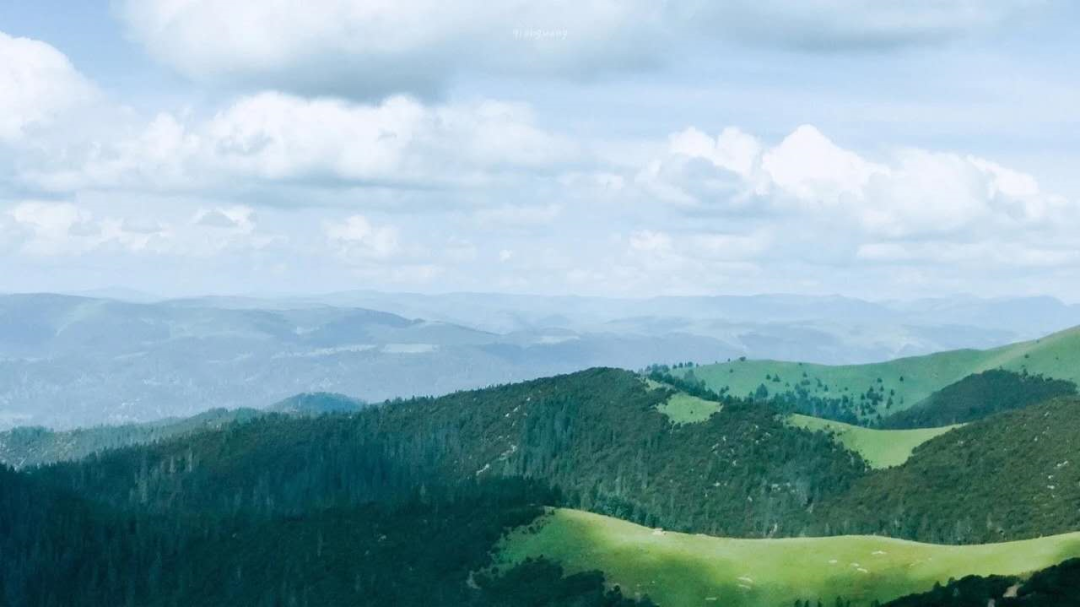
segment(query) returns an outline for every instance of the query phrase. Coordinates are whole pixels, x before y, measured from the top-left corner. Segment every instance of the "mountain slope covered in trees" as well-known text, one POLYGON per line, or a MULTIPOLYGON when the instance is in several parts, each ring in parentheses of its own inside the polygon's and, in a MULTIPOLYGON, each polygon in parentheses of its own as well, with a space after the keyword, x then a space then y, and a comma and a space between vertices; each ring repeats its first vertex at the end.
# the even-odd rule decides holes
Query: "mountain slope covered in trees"
MULTIPOLYGON (((656 558, 635 566, 635 578, 616 568, 606 573, 627 592, 616 592, 574 558, 610 541, 585 528, 574 537, 581 549, 562 554, 521 551, 510 562, 489 560, 499 538, 513 528, 518 539, 544 533, 536 518, 551 505, 608 515, 647 526, 644 539, 669 537, 650 528, 770 541, 790 536, 874 534, 947 544, 974 544, 1035 537, 1079 530, 1080 478, 1072 461, 1080 446, 1080 399, 1067 397, 989 416, 925 441, 900 465, 879 471, 832 433, 798 427, 774 402, 717 395, 699 384, 675 377, 670 386, 625 370, 595 369, 562 376, 432 398, 388 402, 349 413, 302 415, 262 412, 198 424, 143 444, 112 444, 81 459, 3 472, 0 500, 4 503, 5 562, 16 575, 2 587, 8 605, 305 604, 385 604, 510 605, 523 591, 540 605, 623 605, 655 594, 639 581, 664 570, 656 558), (53 562, 70 583, 64 587, 40 563, 53 562), (434 585, 410 584, 426 574, 434 585), (137 579, 126 580, 120 571, 138 571, 137 579), (75 525, 75 544, 62 538, 75 525)), ((896 585, 895 594, 859 595, 887 599, 930 588, 941 576, 974 573, 1022 573, 1016 568, 930 572, 915 585, 896 585)), ((1042 554, 1050 565, 1071 555, 1076 544, 1069 540, 1042 554)))
POLYGON ((822 524, 819 533, 872 533, 944 543, 977 543, 1034 537, 1080 529, 1080 460, 1080 399, 1068 397, 994 416, 961 427, 921 445, 903 466, 869 473, 854 483, 849 490, 832 496, 819 506, 822 524))
POLYGON ((940 390, 913 407, 886 417, 880 423, 880 427, 898 429, 931 428, 974 421, 996 413, 1018 409, 1057 397, 1077 394, 1077 385, 1071 381, 1048 379, 1041 376, 996 369, 969 376, 940 390))
POLYGON ((249 420, 261 414, 255 409, 213 409, 188 418, 168 419, 139 424, 106 425, 58 431, 40 427, 18 427, 0 433, 0 464, 20 468, 81 459, 97 452, 153 442, 204 430, 218 428, 233 422, 249 420))
POLYGON ((703 382, 704 386, 716 392, 740 396, 753 395, 759 398, 779 398, 795 412, 869 426, 891 415, 916 406, 937 392, 970 376, 991 370, 1002 369, 1018 374, 1039 375, 1047 379, 1080 383, 1080 367, 1074 363, 1080 358, 1080 326, 1034 340, 987 350, 957 350, 872 364, 831 366, 806 363, 740 359, 722 363, 673 370, 674 374, 703 382))
POLYGON ((149 510, 228 512, 247 507, 270 515, 377 500, 428 482, 507 476, 537 478, 562 488, 574 505, 647 523, 720 534, 753 536, 800 532, 814 504, 847 488, 866 471, 866 462, 825 435, 791 427, 768 406, 731 399, 705 422, 677 425, 658 409, 674 394, 670 389, 652 389, 634 373, 611 369, 597 369, 564 376, 430 399, 418 399, 368 408, 356 414, 302 418, 268 415, 237 425, 176 440, 93 456, 83 461, 44 468, 34 474, 119 507, 137 506, 149 510))
POLYGON ((565 577, 560 565, 540 559, 498 571, 490 569, 492 547, 506 531, 529 523, 544 511, 539 505, 559 498, 536 484, 508 481, 464 485, 451 490, 433 488, 422 496, 337 510, 311 510, 300 516, 261 520, 238 512, 232 517, 165 518, 105 509, 69 493, 40 485, 29 477, 0 467, 0 605, 7 607, 69 607, 211 605, 383 606, 432 604, 453 606, 510 607, 525 595, 537 606, 644 607, 652 603, 624 598, 617 589, 607 588, 601 573, 581 570, 565 577))

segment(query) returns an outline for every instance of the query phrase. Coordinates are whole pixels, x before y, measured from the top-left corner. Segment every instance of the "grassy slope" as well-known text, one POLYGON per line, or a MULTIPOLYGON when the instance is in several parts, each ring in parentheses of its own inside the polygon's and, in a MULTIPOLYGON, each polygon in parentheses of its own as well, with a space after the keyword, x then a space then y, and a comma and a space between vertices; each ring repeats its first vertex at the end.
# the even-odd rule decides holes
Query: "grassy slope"
POLYGON ((680 392, 672 395, 669 399, 657 407, 660 412, 665 414, 673 423, 678 424, 704 422, 723 407, 720 403, 707 400, 680 392))
POLYGON ((830 606, 836 594, 852 600, 852 605, 869 605, 873 599, 886 600, 931 589, 935 582, 968 575, 1019 574, 1049 566, 1080 554, 1080 532, 1017 542, 971 546, 938 546, 872 536, 754 540, 730 539, 656 531, 617 519, 579 511, 558 509, 531 530, 515 530, 501 546, 499 557, 503 562, 517 562, 525 558, 544 556, 557 560, 570 572, 599 569, 629 594, 644 593, 664 607, 711 604, 738 607, 792 605, 796 599, 821 599, 830 606))
MULTIPOLYGON (((1080 328, 1073 328, 1038 340, 1023 342, 989 350, 959 350, 872 364, 835 366, 773 361, 735 361, 697 367, 692 371, 711 388, 717 390, 728 387, 733 395, 746 396, 763 383, 773 393, 789 391, 806 376, 809 381, 808 390, 814 396, 838 398, 844 395, 855 397, 871 388, 896 391, 892 411, 906 409, 925 399, 933 393, 972 374, 996 368, 1042 374, 1046 376, 1080 383, 1080 365, 1074 364, 1080 357, 1080 328), (780 375, 780 383, 767 380, 766 375, 780 375)), ((687 371, 679 369, 674 372, 682 374, 687 371)))
POLYGON ((897 466, 907 461, 915 447, 933 438, 960 426, 956 425, 936 428, 905 430, 886 430, 870 429, 834 421, 796 414, 788 417, 787 422, 795 426, 815 431, 826 431, 833 435, 834 439, 845 447, 860 454, 872 468, 878 469, 897 466))

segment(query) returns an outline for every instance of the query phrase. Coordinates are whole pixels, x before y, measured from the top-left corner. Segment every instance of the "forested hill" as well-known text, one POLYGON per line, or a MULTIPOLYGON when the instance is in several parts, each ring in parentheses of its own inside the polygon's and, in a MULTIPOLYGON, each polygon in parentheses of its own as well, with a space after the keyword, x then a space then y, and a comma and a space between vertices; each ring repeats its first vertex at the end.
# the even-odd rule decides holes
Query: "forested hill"
POLYGON ((829 433, 800 428, 766 401, 720 397, 687 382, 688 393, 619 369, 595 370, 435 398, 390 402, 346 414, 300 415, 262 413, 231 422, 205 424, 190 432, 19 472, 0 468, 0 558, 7 574, 0 586, 0 606, 63 605, 293 604, 298 605, 380 604, 514 605, 521 596, 535 596, 534 605, 625 606, 646 598, 605 589, 603 576, 574 569, 569 577, 553 562, 526 562, 495 574, 488 569, 495 544, 509 528, 527 529, 547 505, 576 508, 666 529, 751 538, 872 533, 940 543, 974 543, 1031 537, 1080 529, 1080 479, 1075 460, 1080 444, 1080 400, 1071 396, 989 416, 921 443, 903 465, 876 471, 829 433))
POLYGON ((470 483, 451 491, 433 488, 420 499, 415 495, 391 502, 334 510, 310 510, 302 516, 262 521, 238 511, 234 517, 147 517, 132 511, 111 511, 0 466, 0 605, 7 607, 163 607, 180 605, 235 606, 294 605, 300 607, 414 605, 513 607, 523 598, 536 607, 650 607, 651 601, 624 598, 618 588, 607 588, 599 571, 565 576, 557 563, 533 561, 500 571, 490 571, 492 546, 507 530, 528 524, 543 512, 540 504, 559 499, 546 488, 518 481, 470 483))
POLYGON ((1000 412, 1018 409, 1062 396, 1068 396, 1077 394, 1077 384, 1066 380, 1049 379, 1042 376, 996 369, 969 376, 935 393, 917 405, 884 418, 879 425, 884 428, 902 429, 939 427, 978 420, 1000 412))
POLYGON ((57 431, 39 427, 20 427, 0 432, 0 465, 7 465, 17 469, 64 461, 77 460, 102 451, 153 442, 205 430, 219 428, 226 424, 250 420, 262 413, 253 409, 213 409, 188 418, 168 419, 140 424, 106 425, 62 431, 57 431))
POLYGON ((229 423, 247 421, 269 412, 298 416, 315 416, 331 413, 357 412, 367 404, 362 400, 339 394, 318 392, 298 394, 278 402, 264 409, 214 409, 186 418, 174 418, 138 424, 105 425, 69 430, 55 430, 39 427, 20 427, 0 432, 0 464, 6 464, 17 469, 80 459, 101 451, 155 442, 221 426, 229 423))
POLYGON ((317 392, 311 393, 302 393, 282 400, 268 407, 266 411, 299 415, 320 415, 328 413, 349 413, 358 411, 367 404, 362 400, 337 393, 317 392))
POLYGON ((819 511, 826 525, 817 531, 825 534, 870 533, 947 543, 980 543, 1032 537, 1080 529, 1080 406, 1080 399, 1069 397, 993 416, 952 431, 921 445, 903 466, 873 472, 858 480, 849 491, 826 500, 819 511))
POLYGON ((144 511, 228 514, 243 511, 271 517, 397 498, 420 487, 498 477, 525 477, 561 488, 563 504, 654 526, 726 536, 765 537, 816 534, 877 533, 925 541, 963 543, 1019 538, 1080 528, 1080 519, 1067 505, 1080 500, 1080 482, 1075 461, 1080 443, 1080 409, 1071 397, 992 416, 927 441, 900 467, 871 471, 860 455, 846 449, 829 434, 793 426, 766 403, 724 398, 694 423, 676 423, 669 417, 686 396, 623 370, 596 369, 568 375, 429 399, 417 399, 370 407, 355 414, 302 417, 268 414, 250 420, 151 444, 98 454, 81 461, 45 467, 33 473, 38 478, 117 508, 137 507, 144 511))
POLYGON ((1080 559, 1071 559, 1058 565, 1035 572, 1026 579, 1016 576, 969 576, 940 585, 927 592, 908 596, 885 603, 882 607, 986 607, 990 605, 997 607, 1062 607, 1080 605, 1080 559))
POLYGON ((740 359, 718 364, 672 369, 673 374, 697 382, 718 393, 771 399, 786 410, 862 425, 875 425, 885 418, 918 405, 949 386, 984 371, 999 370, 1080 384, 1080 367, 1074 363, 1080 358, 1080 326, 1038 339, 987 350, 955 350, 879 363, 856 365, 823 365, 806 363, 740 359))
POLYGON ((572 505, 645 523, 719 534, 751 536, 800 533, 814 504, 849 487, 867 469, 864 461, 825 435, 791 427, 766 406, 728 399, 717 413, 701 423, 678 425, 657 409, 673 396, 673 390, 649 387, 638 375, 615 369, 595 369, 574 374, 430 399, 419 399, 371 407, 356 414, 300 418, 272 415, 179 439, 95 456, 83 461, 44 468, 35 475, 118 507, 136 506, 151 511, 232 512, 242 508, 271 516, 384 499, 425 485, 509 475, 539 479, 561 488, 572 505))
POLYGON ((767 403, 725 397, 711 403, 620 370, 595 370, 430 399, 415 399, 369 407, 357 413, 306 417, 270 414, 150 444, 96 454, 80 461, 44 467, 32 473, 38 478, 117 508, 138 507, 141 511, 222 515, 242 511, 265 518, 394 499, 420 488, 497 477, 528 477, 562 489, 563 504, 653 526, 725 536, 766 537, 818 534, 879 533, 921 541, 964 543, 1011 539, 1080 528, 1080 519, 1067 505, 1080 500, 1075 454, 1080 446, 1080 409, 1072 397, 991 416, 924 442, 902 466, 872 471, 864 460, 827 432, 812 431, 790 423, 767 403), (682 418, 690 406, 701 410, 690 424, 682 418))

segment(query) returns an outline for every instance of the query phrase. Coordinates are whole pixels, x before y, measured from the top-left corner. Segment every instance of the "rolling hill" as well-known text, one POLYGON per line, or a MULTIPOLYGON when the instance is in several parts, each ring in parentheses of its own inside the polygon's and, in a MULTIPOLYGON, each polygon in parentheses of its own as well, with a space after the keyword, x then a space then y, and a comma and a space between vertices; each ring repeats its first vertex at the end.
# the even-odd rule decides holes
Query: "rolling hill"
POLYGON ((18 469, 81 459, 102 451, 154 442, 200 431, 218 428, 233 422, 249 420, 262 413, 253 409, 213 409, 188 418, 168 419, 138 424, 105 425, 61 431, 56 431, 40 427, 20 427, 0 432, 0 465, 5 465, 18 469))
MULTIPOLYGON (((689 382, 687 392, 617 368, 594 370, 449 395, 389 402, 348 413, 290 415, 262 412, 242 421, 211 424, 145 444, 132 444, 17 473, 1 469, 0 501, 20 516, 0 520, 15 545, 4 551, 21 581, 17 591, 54 592, 55 581, 40 585, 23 575, 37 558, 53 559, 66 525, 81 524, 89 531, 68 554, 80 566, 68 571, 73 591, 100 588, 110 596, 159 596, 165 604, 302 602, 305 591, 313 604, 359 604, 358 597, 456 604, 514 605, 514 597, 538 595, 537 605, 566 605, 553 592, 603 605, 628 605, 646 595, 663 605, 720 596, 745 598, 753 606, 817 596, 889 599, 926 591, 961 574, 1017 574, 1074 556, 1080 520, 1080 474, 1072 461, 1080 446, 1080 398, 1065 397, 987 416, 914 445, 936 431, 872 430, 789 416, 766 400, 717 397, 689 382), (19 487, 29 487, 58 505, 45 530, 35 531, 35 500, 19 487), (518 528, 504 545, 498 571, 489 569, 491 550, 509 528, 518 528), (115 568, 140 571, 130 585, 110 583, 115 568), (542 506, 558 508, 554 517, 536 525, 542 506), (810 555, 822 549, 836 554, 814 563, 810 555), (908 443, 888 444, 888 437, 912 437, 908 443), (939 543, 947 546, 915 545, 900 539, 939 543), (409 584, 420 577, 436 584, 409 584)), ((65 594, 50 601, 12 604, 76 604, 65 594)))
POLYGON ((349 413, 356 412, 366 406, 365 401, 337 393, 315 392, 317 393, 301 393, 282 400, 264 409, 270 412, 298 415, 320 415, 334 413, 349 413))
POLYGON ((647 595, 663 607, 678 607, 713 604, 736 607, 791 605, 798 599, 833 605, 836 597, 851 601, 853 606, 866 607, 876 600, 883 602, 932 589, 938 583, 970 575, 1018 575, 1049 567, 1066 559, 1080 556, 1080 532, 1016 542, 970 546, 940 546, 872 536, 776 539, 733 539, 684 534, 644 527, 613 518, 575 510, 558 509, 526 528, 514 532, 500 545, 499 560, 510 565, 526 559, 544 557, 560 563, 569 572, 598 569, 627 592, 647 595))
POLYGON ((857 480, 848 491, 832 496, 819 505, 822 525, 816 532, 825 534, 870 533, 948 543, 975 543, 1035 537, 1080 529, 1080 469, 1077 465, 1077 454, 1080 450, 1080 398, 1064 398, 983 419, 946 433, 919 446, 905 465, 871 472, 857 480))
POLYGON ((956 350, 871 364, 834 366, 764 360, 738 360, 671 371, 680 376, 701 380, 709 389, 738 396, 759 394, 774 397, 785 395, 806 400, 842 401, 861 423, 871 423, 879 418, 914 407, 935 393, 972 375, 995 369, 1000 369, 1080 383, 1080 367, 1074 363, 1080 358, 1080 326, 1039 339, 986 350, 956 350))
POLYGON ((1038 375, 995 369, 969 376, 936 392, 911 408, 889 415, 881 421, 880 426, 886 428, 928 428, 975 421, 996 413, 1022 408, 1058 397, 1076 395, 1077 385, 1070 381, 1058 379, 1048 379, 1038 375))
POLYGON ((227 512, 245 506, 273 515, 380 499, 423 484, 505 476, 523 476, 558 485, 577 506, 653 524, 733 535, 795 534, 807 526, 808 506, 848 487, 866 471, 865 461, 823 434, 790 427, 770 408, 731 399, 703 423, 674 424, 661 410, 677 392, 650 387, 635 373, 613 369, 595 370, 430 399, 418 399, 366 408, 355 414, 312 417, 265 415, 245 423, 127 450, 113 451, 35 471, 37 475, 120 508, 137 507, 149 511, 227 512), (131 478, 142 478, 140 492, 131 492, 131 478), (110 475, 93 474, 96 469, 109 469, 110 475), (675 494, 699 499, 674 499, 675 494))

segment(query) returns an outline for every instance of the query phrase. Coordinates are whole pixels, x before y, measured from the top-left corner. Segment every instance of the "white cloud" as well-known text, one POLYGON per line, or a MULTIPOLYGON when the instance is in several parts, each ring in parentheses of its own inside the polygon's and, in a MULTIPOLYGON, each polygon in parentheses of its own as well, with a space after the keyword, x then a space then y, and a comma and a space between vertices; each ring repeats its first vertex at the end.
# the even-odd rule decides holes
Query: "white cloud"
POLYGON ((21 201, 0 214, 0 237, 6 232, 22 254, 35 257, 80 256, 96 253, 147 253, 189 257, 211 257, 225 252, 249 249, 260 249, 281 240, 280 236, 259 233, 256 229, 253 209, 237 206, 199 209, 189 221, 152 218, 144 214, 117 214, 95 212, 77 203, 45 201, 21 201))
POLYGON ((96 94, 94 86, 76 70, 64 54, 44 42, 25 38, 14 38, 0 31, 0 143, 22 140, 30 129, 49 125, 60 114, 92 99, 96 94))
POLYGON ((191 221, 193 225, 212 228, 218 228, 243 233, 252 233, 255 228, 255 211, 250 207, 240 205, 224 208, 220 207, 216 208, 200 209, 196 212, 191 221))
POLYGON ((724 128, 717 138, 713 139, 693 127, 670 137, 670 151, 674 154, 682 156, 703 158, 715 165, 737 174, 745 179, 751 178, 760 161, 762 144, 755 138, 733 127, 724 128))
POLYGON ((912 0, 902 3, 871 0, 807 0, 797 3, 775 0, 694 1, 679 3, 595 0, 508 0, 504 2, 411 0, 357 2, 350 0, 233 0, 121 0, 118 9, 132 36, 163 62, 195 80, 255 88, 272 88, 308 93, 371 97, 406 91, 421 94, 436 94, 457 72, 583 77, 656 65, 663 50, 689 40, 719 40, 824 51, 892 47, 939 42, 996 27, 1045 3, 1037 0, 912 0))
POLYGON ((838 147, 813 126, 805 125, 799 127, 784 139, 781 143, 764 154, 761 159, 762 170, 777 188, 807 205, 837 205, 845 196, 858 196, 874 175, 888 172, 885 168, 866 161, 856 154, 838 147))
POLYGON ((649 17, 660 17, 664 11, 640 0, 626 3, 558 0, 540 3, 515 0, 495 4, 471 0, 454 3, 420 0, 357 2, 349 0, 297 0, 216 2, 211 0, 131 0, 120 3, 120 13, 133 36, 162 61, 195 80, 314 93, 372 97, 405 91, 422 94, 436 93, 454 73, 467 67, 487 72, 554 73, 581 76, 608 69, 632 66, 650 61, 650 36, 658 32, 649 17))
POLYGON ((9 215, 28 235, 23 246, 23 252, 35 255, 52 255, 80 252, 98 243, 101 237, 100 227, 92 221, 90 214, 70 203, 61 203, 30 201, 21 203, 8 211, 9 215))
POLYGON ((373 260, 385 260, 397 254, 400 250, 398 239, 398 230, 392 226, 374 226, 364 215, 353 215, 340 222, 328 222, 324 224, 324 230, 327 238, 338 247, 339 254, 348 259, 373 260))
POLYGON ((70 191, 86 188, 124 188, 174 190, 251 187, 270 182, 342 183, 408 187, 457 187, 484 184, 516 172, 546 171, 580 157, 573 143, 536 127, 531 111, 523 105, 490 101, 468 104, 427 106, 407 97, 393 97, 373 106, 328 99, 308 99, 276 93, 262 93, 238 99, 206 121, 186 123, 169 114, 161 114, 133 137, 53 153, 56 162, 22 170, 22 177, 27 183, 53 191, 70 191))
POLYGON ((1060 197, 1042 193, 1034 177, 977 157, 908 148, 897 150, 882 161, 873 161, 835 144, 812 126, 802 126, 771 148, 751 137, 728 128, 715 141, 692 128, 671 137, 666 152, 642 169, 636 181, 655 198, 697 208, 769 217, 782 224, 781 215, 794 215, 802 221, 866 233, 880 237, 901 238, 989 230, 1025 230, 1075 224, 1080 220, 1080 207, 1060 197))

